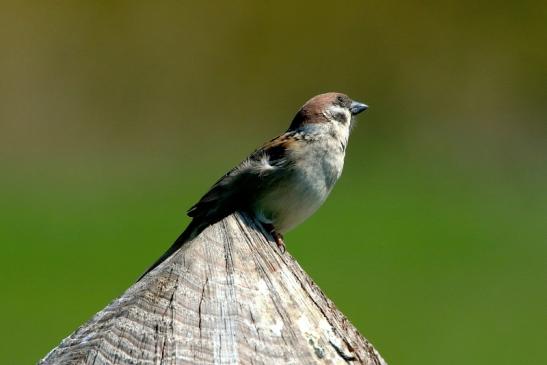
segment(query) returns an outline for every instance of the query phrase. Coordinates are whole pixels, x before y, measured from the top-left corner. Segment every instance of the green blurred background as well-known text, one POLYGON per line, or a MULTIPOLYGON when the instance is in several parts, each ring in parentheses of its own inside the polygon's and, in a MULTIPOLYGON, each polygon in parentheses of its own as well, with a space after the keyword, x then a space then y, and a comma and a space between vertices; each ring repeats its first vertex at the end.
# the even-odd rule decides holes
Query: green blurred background
POLYGON ((352 135, 343 177, 322 209, 303 225, 287 235, 288 248, 320 286, 391 364, 546 364, 547 312, 547 1, 500 2, 455 1, 357 2, 238 1, 226 2, 2 1, 0 15, 0 181, 2 264, 0 275, 2 288, 0 350, 3 365, 35 363, 77 327, 121 293, 165 250, 188 222, 185 212, 216 179, 261 143, 284 131, 299 106, 315 93, 338 90, 371 105, 352 135))

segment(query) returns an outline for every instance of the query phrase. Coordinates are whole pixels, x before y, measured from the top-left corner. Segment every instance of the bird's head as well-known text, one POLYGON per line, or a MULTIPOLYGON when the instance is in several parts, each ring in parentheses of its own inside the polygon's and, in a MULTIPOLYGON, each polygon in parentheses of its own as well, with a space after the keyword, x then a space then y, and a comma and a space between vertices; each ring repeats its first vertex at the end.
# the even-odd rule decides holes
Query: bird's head
POLYGON ((368 106, 360 102, 354 101, 344 94, 335 92, 320 94, 313 97, 304 104, 295 116, 288 130, 293 130, 313 125, 324 124, 328 124, 337 129, 351 129, 354 116, 366 110, 368 106))

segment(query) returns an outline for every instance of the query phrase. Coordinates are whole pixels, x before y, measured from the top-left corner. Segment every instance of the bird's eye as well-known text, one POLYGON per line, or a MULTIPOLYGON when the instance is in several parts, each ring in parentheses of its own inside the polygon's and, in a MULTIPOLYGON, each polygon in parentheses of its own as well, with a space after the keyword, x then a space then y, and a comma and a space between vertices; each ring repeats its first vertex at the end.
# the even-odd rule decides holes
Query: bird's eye
POLYGON ((344 101, 342 96, 337 96, 337 101, 341 104, 343 104, 344 101))

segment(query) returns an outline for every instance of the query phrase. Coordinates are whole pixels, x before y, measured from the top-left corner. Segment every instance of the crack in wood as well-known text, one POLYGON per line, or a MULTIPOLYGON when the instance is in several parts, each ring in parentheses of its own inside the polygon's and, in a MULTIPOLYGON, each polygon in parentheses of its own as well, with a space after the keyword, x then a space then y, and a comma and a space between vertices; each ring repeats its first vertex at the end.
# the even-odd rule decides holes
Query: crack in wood
POLYGON ((200 341, 202 338, 202 306, 204 298, 205 290, 209 280, 207 277, 203 286, 202 290, 198 307, 198 323, 199 333, 200 341))
POLYGON ((329 340, 330 345, 334 348, 337 354, 345 360, 345 361, 349 363, 351 361, 355 361, 358 359, 354 356, 348 355, 344 353, 344 351, 333 342, 329 340))

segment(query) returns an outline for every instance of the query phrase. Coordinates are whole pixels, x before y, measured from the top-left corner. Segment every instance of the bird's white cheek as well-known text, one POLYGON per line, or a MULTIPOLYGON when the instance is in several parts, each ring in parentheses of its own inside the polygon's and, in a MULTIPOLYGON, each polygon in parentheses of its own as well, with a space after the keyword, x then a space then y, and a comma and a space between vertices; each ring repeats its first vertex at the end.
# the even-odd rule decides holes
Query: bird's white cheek
POLYGON ((334 122, 333 124, 332 122, 332 131, 331 133, 334 138, 337 142, 337 143, 341 148, 343 153, 344 152, 345 152, 349 138, 350 129, 349 127, 349 123, 345 124, 339 123, 334 122))

